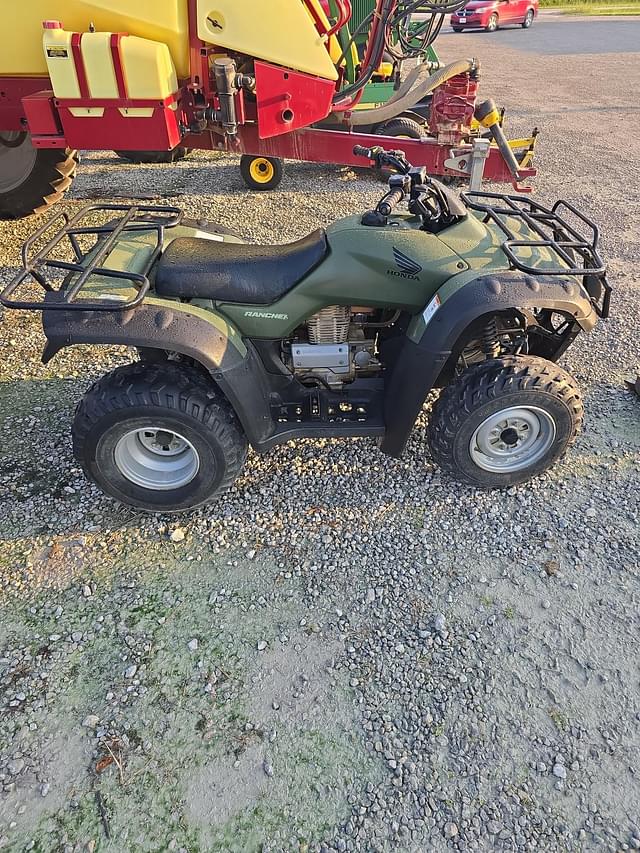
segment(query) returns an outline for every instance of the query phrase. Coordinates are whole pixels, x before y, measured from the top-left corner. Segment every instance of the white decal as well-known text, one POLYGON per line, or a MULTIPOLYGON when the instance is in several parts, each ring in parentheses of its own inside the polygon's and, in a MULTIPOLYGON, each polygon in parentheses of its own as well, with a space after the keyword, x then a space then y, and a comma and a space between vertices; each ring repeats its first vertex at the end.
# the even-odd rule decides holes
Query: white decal
POLYGON ((426 326, 430 321, 433 317, 441 305, 441 301, 440 296, 436 294, 430 302, 429 302, 422 315, 426 326))
POLYGON ((287 320, 289 314, 260 311, 245 311, 244 314, 245 317, 250 317, 264 319, 287 320))

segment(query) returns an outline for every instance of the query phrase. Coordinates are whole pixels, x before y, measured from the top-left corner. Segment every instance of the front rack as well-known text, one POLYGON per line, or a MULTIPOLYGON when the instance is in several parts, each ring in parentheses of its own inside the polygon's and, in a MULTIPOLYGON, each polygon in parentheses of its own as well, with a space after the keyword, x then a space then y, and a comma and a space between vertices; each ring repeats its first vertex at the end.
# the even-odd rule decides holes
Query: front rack
POLYGON ((7 308, 35 310, 120 311, 136 307, 142 302, 150 287, 148 274, 162 250, 165 229, 179 225, 183 214, 178 208, 166 206, 109 204, 92 204, 84 207, 72 218, 65 212, 58 212, 24 242, 21 253, 22 269, 0 294, 0 303, 7 308), (155 232, 155 241, 142 272, 133 272, 102 266, 122 235, 138 231, 155 232), (97 300, 77 299, 80 293, 94 275, 131 283, 135 292, 131 297, 107 296, 97 300), (31 279, 37 282, 45 292, 44 299, 37 301, 12 298, 16 291, 31 279), (67 238, 73 253, 74 261, 53 257, 52 253, 63 241, 67 238), (88 217, 105 213, 123 212, 121 217, 96 225, 85 224, 88 217), (59 270, 67 273, 59 287, 54 287, 46 271, 59 270), (89 250, 83 252, 79 238, 93 235, 97 238, 89 250), (40 249, 34 251, 34 247, 62 222, 40 249))
POLYGON ((606 318, 609 314, 611 287, 606 278, 606 265, 598 254, 599 228, 594 222, 568 202, 560 199, 549 209, 528 196, 477 191, 461 192, 462 198, 467 207, 485 214, 483 221, 495 223, 508 238, 500 245, 512 267, 535 276, 582 276, 584 285, 599 316, 606 318), (553 260, 549 265, 536 266, 526 263, 522 256, 522 249, 546 249, 553 260), (514 218, 525 224, 533 235, 530 239, 521 239, 508 224, 508 218, 514 218), (586 237, 566 219, 570 214, 589 231, 586 237))

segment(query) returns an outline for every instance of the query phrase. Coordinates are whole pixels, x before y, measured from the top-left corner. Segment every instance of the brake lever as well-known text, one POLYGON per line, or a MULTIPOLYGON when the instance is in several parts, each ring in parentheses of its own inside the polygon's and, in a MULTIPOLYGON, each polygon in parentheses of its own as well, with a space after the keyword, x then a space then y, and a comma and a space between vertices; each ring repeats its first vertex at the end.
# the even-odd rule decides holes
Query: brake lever
POLYGON ((407 175, 410 171, 412 167, 408 162, 402 150, 388 151, 381 150, 378 156, 377 163, 378 168, 380 168, 384 165, 392 166, 394 168, 402 175, 407 175))

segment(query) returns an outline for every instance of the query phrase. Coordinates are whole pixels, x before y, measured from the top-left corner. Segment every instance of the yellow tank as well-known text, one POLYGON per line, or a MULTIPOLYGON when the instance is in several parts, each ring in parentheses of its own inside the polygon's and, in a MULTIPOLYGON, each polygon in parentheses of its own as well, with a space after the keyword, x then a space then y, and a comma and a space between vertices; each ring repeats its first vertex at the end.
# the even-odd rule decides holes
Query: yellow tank
POLYGON ((58 27, 46 26, 42 39, 44 51, 54 93, 59 97, 72 98, 79 98, 81 94, 78 78, 74 64, 71 43, 72 34, 58 27))
POLYGON ((87 32, 92 22, 97 31, 124 32, 167 45, 177 73, 181 79, 189 76, 189 58, 187 0, 69 0, 25 0, 12 4, 10 19, 10 38, 5 39, 0 55, 0 75, 15 76, 44 76, 48 74, 45 55, 42 49, 42 21, 54 19, 61 21, 66 31, 87 32))
POLYGON ((331 80, 336 80, 338 75, 322 37, 318 33, 308 12, 301 0, 197 0, 198 35, 203 41, 270 62, 331 80))
MULTIPOLYGON (((123 36, 120 41, 119 48, 127 94, 131 99, 147 99, 162 100, 174 94, 178 89, 178 82, 169 50, 165 44, 133 36, 123 36)), ((118 87, 111 46, 111 32, 86 32, 81 35, 80 47, 90 98, 107 99, 119 97, 118 87)), ((56 97, 63 99, 82 97, 71 45, 72 33, 61 28, 50 25, 44 28, 43 45, 53 89, 56 97)))
MULTIPOLYGON (((167 45, 179 79, 189 76, 189 49, 187 0, 24 0, 11 6, 11 37, 6 39, 0 54, 0 76, 47 76, 47 68, 41 42, 42 22, 46 20, 59 20, 67 32, 87 32, 92 24, 98 32, 124 32, 167 45)), ((198 34, 203 41, 328 79, 337 80, 337 73, 322 39, 317 32, 302 0, 198 0, 198 34)))

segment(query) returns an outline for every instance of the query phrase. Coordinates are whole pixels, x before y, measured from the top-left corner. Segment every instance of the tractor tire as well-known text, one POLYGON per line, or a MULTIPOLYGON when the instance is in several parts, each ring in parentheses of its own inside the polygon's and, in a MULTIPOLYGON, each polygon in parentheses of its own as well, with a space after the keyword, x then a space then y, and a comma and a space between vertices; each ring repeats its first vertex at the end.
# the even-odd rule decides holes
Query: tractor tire
POLYGON ((497 14, 493 13, 490 17, 486 26, 485 29, 486 32, 494 32, 498 30, 499 26, 499 19, 497 14))
POLYGON ((116 150, 115 152, 119 157, 132 164, 170 164, 183 159, 188 155, 190 149, 178 145, 176 148, 168 151, 134 151, 116 150))
POLYGON ((187 511, 206 503, 230 488, 244 465, 247 451, 247 439, 230 404, 218 390, 215 384, 194 367, 166 361, 156 363, 142 362, 119 367, 104 376, 92 386, 77 407, 72 430, 73 450, 87 477, 105 492, 124 504, 146 511, 167 513, 187 511))
POLYGON ((399 138, 420 139, 427 135, 423 126, 414 119, 400 116, 390 120, 376 130, 376 135, 390 136, 399 138))
MULTIPOLYGON (((423 126, 416 120, 408 117, 399 116, 391 119, 376 129, 376 135, 390 136, 391 137, 413 139, 420 139, 427 135, 423 126)), ((375 170, 378 179, 385 183, 389 180, 389 177, 395 173, 394 169, 387 167, 383 167, 375 170)))
POLYGON ((563 369, 545 359, 529 356, 507 356, 473 364, 442 391, 434 406, 428 426, 428 441, 433 458, 442 469, 461 481, 479 488, 504 488, 521 483, 541 474, 557 461, 573 442, 580 429, 583 417, 583 406, 580 391, 574 379, 563 369))
POLYGON ((44 211, 61 199, 71 184, 76 171, 78 160, 77 152, 69 149, 37 149, 33 147, 29 134, 15 131, 0 133, 0 219, 16 219, 44 211))
POLYGON ((284 174, 284 165, 282 160, 278 158, 249 155, 242 155, 240 162, 240 170, 241 176, 248 188, 259 191, 266 191, 274 189, 280 184, 284 174))

